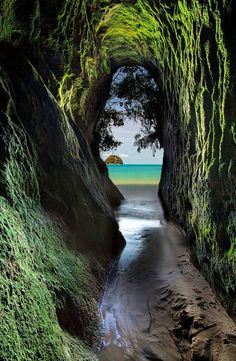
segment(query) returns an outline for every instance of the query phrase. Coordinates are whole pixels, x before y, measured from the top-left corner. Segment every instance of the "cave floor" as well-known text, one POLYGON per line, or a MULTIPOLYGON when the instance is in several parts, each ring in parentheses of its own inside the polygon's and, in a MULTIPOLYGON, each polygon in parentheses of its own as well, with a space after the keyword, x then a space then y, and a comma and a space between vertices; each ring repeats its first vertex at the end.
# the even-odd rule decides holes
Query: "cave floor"
POLYGON ((186 246, 179 230, 174 224, 166 223, 160 202, 156 198, 156 190, 153 186, 148 189, 140 186, 135 188, 130 186, 121 188, 126 199, 117 212, 120 228, 127 242, 126 246, 110 273, 101 306, 101 311, 103 318, 103 338, 101 350, 98 355, 100 361, 133 361, 156 360, 162 361, 191 360, 236 361, 236 329, 235 324, 217 300, 212 290, 198 270, 191 263, 186 246))

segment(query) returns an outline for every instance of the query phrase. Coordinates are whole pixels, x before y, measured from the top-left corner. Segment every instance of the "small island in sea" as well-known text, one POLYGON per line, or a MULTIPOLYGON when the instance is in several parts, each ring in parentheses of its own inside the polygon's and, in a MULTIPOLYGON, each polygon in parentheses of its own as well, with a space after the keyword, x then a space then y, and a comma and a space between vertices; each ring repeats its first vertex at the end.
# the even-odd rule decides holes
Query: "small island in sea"
POLYGON ((121 158, 119 156, 115 155, 110 155, 110 157, 109 155, 105 161, 106 164, 123 164, 123 162, 121 158))

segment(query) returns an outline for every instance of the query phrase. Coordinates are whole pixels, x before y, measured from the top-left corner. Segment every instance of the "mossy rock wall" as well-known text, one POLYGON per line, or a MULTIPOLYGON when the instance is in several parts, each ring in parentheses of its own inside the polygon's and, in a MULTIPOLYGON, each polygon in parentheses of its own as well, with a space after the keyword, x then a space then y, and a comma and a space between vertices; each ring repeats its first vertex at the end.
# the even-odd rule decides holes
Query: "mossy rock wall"
MULTIPOLYGON (((1 151, 0 242, 1 246, 0 279, 0 307, 1 311, 0 334, 0 360, 96 360, 88 348, 96 339, 95 335, 98 329, 97 302, 99 291, 96 278, 92 271, 92 265, 85 256, 76 252, 76 248, 68 247, 75 236, 66 222, 68 217, 63 217, 58 207, 63 200, 64 193, 54 188, 50 193, 50 187, 44 187, 45 179, 53 177, 54 187, 59 183, 53 173, 45 177, 45 162, 50 160, 50 164, 59 170, 63 165, 60 152, 61 142, 66 140, 63 134, 59 132, 59 113, 53 104, 53 98, 46 90, 39 76, 30 63, 17 52, 5 45, 1 54, 0 84, 1 104, 1 151), (80 318, 73 329, 66 321, 68 311, 73 319, 80 318), (46 204, 58 194, 58 202, 51 203, 57 207, 48 209, 46 204), (59 144, 47 144, 53 133, 59 144), (68 300, 74 305, 68 310, 68 300), (45 129, 42 123, 48 121, 45 129), (45 105, 47 112, 43 113, 45 105)), ((80 238, 77 233, 77 243, 80 238)))
POLYGON ((235 90, 236 80, 235 37, 233 29, 235 15, 230 7, 230 1, 204 0, 155 1, 139 0, 126 1, 94 0, 49 1, 33 0, 2 0, 0 4, 0 33, 1 165, 1 244, 5 250, 1 259, 2 275, 1 309, 6 317, 1 334, 1 352, 7 360, 38 360, 88 360, 93 358, 78 339, 93 341, 97 322, 92 321, 97 309, 92 306, 99 294, 92 267, 98 269, 87 257, 93 253, 101 261, 104 254, 106 263, 120 243, 119 234, 103 185, 107 172, 94 148, 94 128, 107 98, 113 74, 121 65, 141 65, 146 67, 158 83, 164 96, 162 127, 165 154, 160 191, 167 215, 181 225, 185 231, 194 259, 230 310, 234 312, 236 285, 235 279, 236 239, 235 194, 236 130, 235 121, 236 111, 235 90), (68 323, 67 310, 77 304, 82 318, 87 318, 88 329, 80 330, 81 320, 76 320, 77 328, 68 323), (35 344, 38 338, 30 333, 35 322, 34 335, 43 335, 41 345, 35 344), (63 329, 71 333, 68 337, 63 329))

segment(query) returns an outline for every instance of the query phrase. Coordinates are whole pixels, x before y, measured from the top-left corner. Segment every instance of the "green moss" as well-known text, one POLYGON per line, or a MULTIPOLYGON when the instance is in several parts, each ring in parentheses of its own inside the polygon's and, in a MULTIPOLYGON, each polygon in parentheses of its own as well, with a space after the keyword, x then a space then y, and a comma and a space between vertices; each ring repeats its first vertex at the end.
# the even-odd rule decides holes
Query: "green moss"
POLYGON ((29 141, 22 127, 16 126, 11 120, 10 116, 14 111, 14 105, 10 97, 5 116, 8 122, 4 129, 4 139, 8 156, 1 176, 7 191, 7 199, 0 196, 0 241, 1 247, 0 270, 0 311, 1 315, 0 334, 0 352, 2 359, 7 360, 89 360, 96 359, 80 340, 69 337, 59 326, 55 308, 63 307, 64 303, 63 299, 58 298, 58 294, 69 295, 75 304, 84 309, 92 316, 96 310, 95 298, 98 292, 95 280, 92 275, 87 259, 72 252, 66 247, 62 231, 63 225, 58 223, 45 212, 40 205, 40 199, 37 181, 37 158, 32 145, 28 148, 29 141), (88 299, 91 308, 94 303, 94 310, 88 309, 88 299))
POLYGON ((236 237, 232 242, 231 246, 227 254, 230 260, 233 259, 231 260, 235 261, 236 245, 236 237))
POLYGON ((232 123, 231 127, 230 131, 231 130, 232 137, 235 144, 236 144, 236 127, 235 123, 232 123))
POLYGON ((29 8, 29 0, 23 0, 20 5, 17 1, 13 0, 6 0, 1 2, 0 7, 1 11, 2 19, 0 26, 0 40, 7 40, 12 42, 16 45, 19 45, 21 41, 29 37, 31 41, 35 42, 39 41, 41 33, 41 24, 40 19, 41 15, 40 10, 40 5, 38 0, 35 0, 29 8))

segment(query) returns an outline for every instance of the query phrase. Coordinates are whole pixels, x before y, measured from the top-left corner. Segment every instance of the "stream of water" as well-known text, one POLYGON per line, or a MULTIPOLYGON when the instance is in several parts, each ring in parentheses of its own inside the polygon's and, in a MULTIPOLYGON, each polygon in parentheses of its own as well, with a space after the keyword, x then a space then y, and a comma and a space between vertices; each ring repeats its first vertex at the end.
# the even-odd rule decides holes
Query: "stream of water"
POLYGON ((103 318, 103 332, 104 330, 102 349, 99 356, 100 361, 120 361, 127 360, 138 361, 147 360, 145 353, 151 340, 148 331, 150 324, 150 312, 149 308, 153 298, 157 296, 158 290, 161 291, 165 287, 166 279, 163 271, 167 262, 168 264, 168 270, 171 264, 172 250, 170 243, 166 240, 169 236, 165 229, 165 224, 162 207, 157 197, 157 190, 155 186, 143 187, 139 186, 135 187, 128 186, 121 189, 126 198, 117 212, 117 218, 119 222, 120 229, 126 240, 126 245, 110 273, 101 306, 101 311, 103 318))
POLYGON ((236 360, 235 355, 234 343, 229 347, 230 342, 220 344, 218 338, 212 340, 213 335, 222 334, 223 328, 227 335, 235 333, 235 325, 214 297, 213 292, 202 276, 189 260, 185 242, 180 232, 174 224, 166 223, 163 214, 162 208, 157 196, 157 190, 155 186, 119 186, 126 199, 117 211, 117 218, 122 232, 127 242, 120 256, 111 270, 101 304, 101 312, 103 319, 103 337, 101 349, 98 355, 99 361, 169 361, 192 360, 193 353, 199 355, 195 358, 201 360, 206 349, 210 356, 203 359, 225 360, 236 360), (202 320, 208 325, 218 325, 218 329, 205 328, 198 330, 192 343, 188 337, 178 338, 178 344, 173 335, 174 327, 181 325, 186 333, 186 315, 190 315, 189 320, 202 320), (185 315, 185 319, 181 319, 181 314, 185 315))

